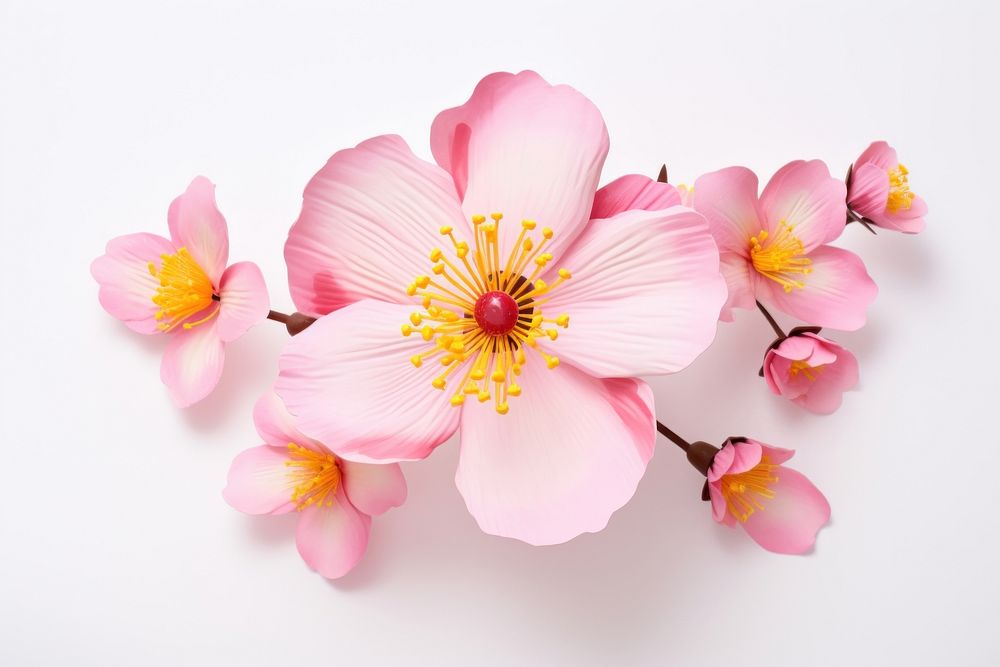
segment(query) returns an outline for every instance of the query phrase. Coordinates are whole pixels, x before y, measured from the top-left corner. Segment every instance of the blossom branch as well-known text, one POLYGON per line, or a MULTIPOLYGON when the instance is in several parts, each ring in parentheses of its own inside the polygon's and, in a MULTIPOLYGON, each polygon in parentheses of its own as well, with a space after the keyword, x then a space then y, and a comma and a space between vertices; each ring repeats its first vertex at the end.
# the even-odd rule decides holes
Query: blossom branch
POLYGON ((756 305, 774 331, 778 338, 782 339, 786 338, 786 334, 781 328, 773 317, 760 301, 756 301, 756 305))
POLYGON ((670 429, 661 422, 657 420, 656 424, 658 432, 670 440, 684 451, 689 451, 691 444, 670 429))
POLYGON ((291 314, 287 314, 270 309, 267 315, 267 319, 280 323, 285 325, 290 336, 294 336, 303 331, 316 321, 316 318, 297 312, 291 314))

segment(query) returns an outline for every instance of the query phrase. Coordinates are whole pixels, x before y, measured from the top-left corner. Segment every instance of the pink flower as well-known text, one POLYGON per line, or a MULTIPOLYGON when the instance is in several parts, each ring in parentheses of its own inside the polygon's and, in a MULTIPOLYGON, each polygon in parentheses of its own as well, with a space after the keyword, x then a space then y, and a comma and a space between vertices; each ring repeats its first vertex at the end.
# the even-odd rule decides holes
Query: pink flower
POLYGON ((589 100, 568 86, 551 86, 533 72, 491 74, 483 80, 465 105, 442 112, 432 126, 431 143, 437 165, 418 160, 398 136, 381 136, 335 154, 306 187, 301 215, 291 230, 285 251, 293 297, 299 310, 322 318, 287 344, 275 388, 306 434, 336 446, 339 457, 365 462, 422 459, 458 430, 462 449, 455 482, 483 531, 539 544, 557 543, 604 528, 611 514, 629 500, 652 455, 655 435, 652 391, 635 376, 673 372, 684 368, 711 343, 725 292, 714 242, 701 215, 689 209, 625 210, 629 207, 658 206, 673 190, 641 177, 625 177, 594 194, 609 144, 602 116, 589 100))
POLYGON ((823 494, 801 473, 781 465, 794 455, 794 451, 773 447, 747 438, 730 438, 717 453, 707 475, 708 489, 714 520, 731 527, 740 524, 755 542, 767 550, 778 553, 799 554, 807 552, 813 547, 818 532, 830 519, 830 506, 823 494))
POLYGON ((841 405, 843 392, 852 388, 858 383, 858 364, 854 355, 841 346, 812 332, 806 331, 799 333, 794 332, 771 347, 765 355, 762 371, 768 386, 775 395, 782 396, 812 412, 826 414, 834 412, 841 405))
POLYGON ((91 273, 100 286, 99 299, 106 311, 140 334, 171 334, 161 365, 161 378, 178 406, 185 407, 202 399, 215 387, 222 372, 225 344, 238 338, 269 313, 269 300, 261 272, 255 264, 243 262, 226 267, 228 256, 228 235, 226 223, 216 206, 213 183, 203 177, 196 177, 185 192, 173 201, 168 211, 169 240, 155 234, 141 233, 118 237, 107 243, 106 254, 92 262, 91 273))
POLYGON ((375 465, 349 462, 338 457, 326 446, 302 434, 278 397, 270 391, 258 401, 254 411, 254 419, 259 434, 266 444, 246 450, 234 458, 222 496, 233 508, 251 515, 276 515, 299 511, 296 540, 300 555, 309 566, 327 578, 337 578, 346 574, 359 562, 367 547, 371 518, 403 503, 408 492, 399 464, 375 465))
POLYGON ((880 227, 913 234, 923 231, 927 206, 924 200, 911 191, 909 186, 908 171, 898 160, 896 151, 883 140, 871 144, 855 162, 850 173, 847 200, 849 207, 868 221, 880 227))
POLYGON ((831 176, 822 161, 794 161, 781 168, 770 181, 758 199, 758 179, 751 170, 741 167, 730 167, 697 178, 694 189, 694 207, 706 217, 720 248, 722 268, 731 292, 722 318, 731 319, 730 308, 753 308, 755 299, 797 318, 821 326, 851 331, 864 325, 866 308, 873 302, 878 291, 860 259, 852 253, 826 244, 838 237, 846 225, 845 184, 831 176))

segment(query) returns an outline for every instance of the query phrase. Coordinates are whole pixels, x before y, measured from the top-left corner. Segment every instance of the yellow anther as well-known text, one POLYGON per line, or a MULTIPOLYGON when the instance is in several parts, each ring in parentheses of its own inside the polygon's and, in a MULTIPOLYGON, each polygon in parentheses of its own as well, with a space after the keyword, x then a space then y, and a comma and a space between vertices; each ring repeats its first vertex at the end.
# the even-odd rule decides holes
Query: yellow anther
POLYGON ((476 384, 469 382, 464 388, 463 392, 466 394, 477 394, 479 390, 476 384))
POLYGON ((465 348, 464 344, 460 341, 457 341, 450 344, 447 349, 451 352, 457 354, 461 354, 465 348))
POLYGON ((571 272, 564 268, 560 268, 558 272, 559 277, 565 280, 569 280, 572 276, 571 272))
POLYGON ((477 225, 482 223, 486 220, 485 216, 481 215, 473 215, 472 218, 472 222, 477 225))
POLYGON ((417 288, 416 284, 411 284, 407 286, 406 290, 405 290, 407 295, 412 297, 416 294, 417 288))
POLYGON ((421 314, 417 312, 413 312, 410 316, 410 321, 414 326, 418 326, 421 324, 422 320, 421 314))
POLYGON ((530 328, 535 329, 540 327, 544 320, 542 313, 535 313, 532 317, 530 328))
POLYGON ((439 229, 439 233, 442 235, 446 235, 450 234, 453 230, 454 229, 450 226, 446 225, 445 226, 441 226, 439 229))
POLYGON ((432 266, 432 270, 434 274, 439 275, 443 274, 445 270, 445 266, 443 263, 439 263, 432 266))
POLYGON ((418 276, 415 280, 415 284, 421 289, 426 289, 430 282, 430 277, 425 275, 423 276, 418 276))
POLYGON ((430 252, 429 257, 432 262, 438 262, 442 259, 443 253, 440 248, 435 248, 430 252))
POLYGON ((463 404, 465 400, 465 396, 460 393, 456 393, 451 397, 450 401, 451 405, 456 406, 463 404))
POLYGON ((521 395, 521 388, 517 383, 513 383, 508 386, 507 391, 508 395, 516 397, 521 395))
POLYGON ((507 414, 509 410, 509 406, 505 401, 496 405, 496 410, 499 414, 503 415, 507 414))
POLYGON ((443 390, 446 385, 446 380, 442 377, 436 377, 432 382, 432 386, 436 389, 443 390))
POLYGON ((414 355, 410 357, 410 361, 414 367, 419 368, 422 366, 422 359, 420 355, 414 355))
POLYGON ((407 324, 403 324, 401 327, 401 331, 403 336, 408 336, 412 333, 412 329, 411 325, 407 324))
POLYGON ((424 325, 421 331, 422 338, 426 341, 430 341, 433 337, 434 332, 432 327, 428 325, 424 325))
POLYGON ((430 307, 431 303, 432 303, 432 299, 430 295, 425 294, 422 298, 422 304, 425 309, 430 307))
POLYGON ((537 224, 535 220, 524 219, 526 220, 522 220, 522 227, 526 230, 530 231, 535 229, 537 224))
POLYGON ((466 257, 469 251, 469 246, 464 240, 455 246, 457 256, 461 259, 466 257))
POLYGON ((524 253, 529 253, 534 248, 534 244, 531 238, 526 238, 523 242, 522 246, 524 253))
POLYGON ((477 397, 478 401, 482 403, 488 401, 491 397, 490 393, 485 390, 480 390, 477 397))
POLYGON ((551 239, 553 236, 553 232, 550 228, 547 227, 543 228, 542 233, 543 237, 547 240, 551 239))
POLYGON ((541 292, 545 291, 549 287, 547 283, 542 279, 536 279, 534 283, 535 291, 537 292, 541 292))
POLYGON ((498 383, 502 383, 505 381, 506 377, 505 373, 502 370, 498 369, 493 371, 491 378, 493 382, 498 383))
POLYGON ((471 372, 470 377, 473 381, 478 381, 482 380, 485 376, 484 370, 477 368, 471 372))
POLYGON ((440 360, 440 364, 444 366, 448 366, 455 361, 456 357, 451 354, 445 354, 440 360))
POLYGON ((545 330, 545 332, 552 341, 555 341, 558 337, 558 330, 554 329, 549 329, 545 330))
POLYGON ((560 361, 558 357, 554 356, 547 356, 546 361, 547 367, 550 369, 554 369, 559 365, 560 361))
POLYGON ((569 322, 569 318, 568 314, 560 314, 556 319, 556 325, 564 328, 568 327, 569 322))
POLYGON ((498 222, 503 218, 503 214, 498 212, 495 212, 490 214, 490 216, 494 222, 498 222))

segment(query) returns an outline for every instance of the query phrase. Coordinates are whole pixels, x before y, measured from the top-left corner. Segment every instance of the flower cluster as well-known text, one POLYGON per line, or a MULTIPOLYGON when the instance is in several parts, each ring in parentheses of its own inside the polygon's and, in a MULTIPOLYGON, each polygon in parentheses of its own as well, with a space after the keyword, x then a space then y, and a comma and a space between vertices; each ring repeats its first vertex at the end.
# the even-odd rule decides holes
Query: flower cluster
POLYGON ((761 374, 771 392, 813 412, 832 413, 858 378, 858 362, 848 350, 819 335, 821 327, 853 331, 862 325, 877 290, 858 256, 832 245, 850 223, 914 233, 922 228, 926 207, 909 186, 909 173, 886 143, 874 143, 852 167, 846 183, 833 178, 821 161, 794 161, 779 170, 760 194, 756 174, 740 166, 702 175, 691 188, 669 184, 665 167, 657 179, 631 173, 599 187, 610 138, 599 110, 578 91, 528 72, 491 74, 481 81, 465 104, 440 112, 429 131, 433 162, 422 160, 396 135, 379 136, 335 153, 305 187, 301 212, 290 230, 284 253, 295 314, 272 312, 260 271, 251 263, 228 264, 228 233, 210 182, 199 176, 168 210, 169 239, 142 233, 113 239, 92 266, 104 308, 136 332, 169 335, 160 375, 178 406, 190 405, 208 395, 222 373, 224 347, 265 317, 283 323, 292 335, 279 356, 277 377, 253 412, 263 444, 235 456, 222 497, 236 509, 251 514, 299 513, 297 545, 304 562, 327 578, 350 572, 366 550, 371 518, 403 503, 407 490, 399 462, 422 460, 456 434, 460 454, 455 483, 482 531, 538 545, 555 544, 601 529, 632 496, 653 453, 658 431, 681 448, 702 476, 715 521, 742 528, 766 550, 784 553, 806 553, 831 513, 826 499, 803 475, 783 465, 793 452, 737 436, 718 447, 684 440, 656 419, 653 393, 642 377, 674 373, 688 367, 713 341, 719 321, 731 321, 734 308, 759 308, 778 336, 765 352, 761 374), (767 309, 778 310, 804 323, 785 334, 767 309))

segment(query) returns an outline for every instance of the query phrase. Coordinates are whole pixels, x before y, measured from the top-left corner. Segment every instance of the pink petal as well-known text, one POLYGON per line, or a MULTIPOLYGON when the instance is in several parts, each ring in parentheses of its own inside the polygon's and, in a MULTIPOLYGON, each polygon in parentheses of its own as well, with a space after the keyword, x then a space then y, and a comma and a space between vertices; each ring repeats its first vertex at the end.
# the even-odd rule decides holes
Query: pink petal
POLYGON ((199 176, 192 181, 185 192, 172 201, 168 211, 168 223, 173 243, 179 248, 184 246, 212 281, 213 285, 218 286, 228 260, 229 245, 226 221, 216 206, 215 187, 207 178, 199 176))
POLYGON ((757 443, 761 448, 762 456, 767 456, 771 464, 776 465, 780 465, 794 457, 795 450, 776 447, 757 441, 751 441, 757 443))
POLYGON ((631 379, 597 380, 566 364, 550 371, 538 356, 529 357, 521 377, 523 396, 512 401, 508 415, 498 415, 491 404, 467 403, 463 409, 461 454, 455 482, 483 532, 519 539, 534 545, 560 544, 584 532, 597 532, 605 527, 612 513, 630 500, 653 452, 655 433, 652 393, 646 383, 631 379))
POLYGON ((803 554, 813 547, 818 531, 830 520, 830 506, 823 494, 802 474, 789 468, 781 467, 777 470, 778 481, 771 487, 775 494, 775 498, 765 502, 764 509, 755 511, 743 525, 747 533, 762 547, 772 552, 790 554, 803 554))
POLYGON ((734 455, 726 474, 737 474, 745 472, 755 467, 760 463, 764 452, 760 443, 752 440, 739 440, 728 445, 733 448, 734 455))
POLYGON ((879 227, 910 234, 915 234, 923 231, 925 224, 923 217, 927 214, 927 204, 920 196, 915 196, 909 208, 905 208, 894 211, 883 210, 879 213, 874 213, 869 216, 879 227))
POLYGON ((223 342, 230 342, 243 335, 250 327, 266 318, 269 311, 269 298, 262 274, 257 265, 250 262, 241 262, 232 265, 225 270, 220 281, 220 309, 217 326, 219 336, 223 342))
POLYGON ((836 361, 823 366, 820 370, 808 391, 796 398, 794 402, 812 412, 819 414, 831 414, 841 406, 843 392, 852 389, 857 385, 859 377, 858 363, 856 357, 846 349, 840 348, 837 353, 836 361))
POLYGON ((803 278, 806 287, 786 293, 781 286, 770 280, 761 280, 757 283, 766 290, 761 296, 761 300, 796 318, 819 326, 845 330, 855 330, 864 325, 866 318, 866 309, 874 300, 877 294, 877 287, 868 274, 860 258, 848 251, 830 246, 822 246, 809 254, 812 272, 803 278))
POLYGON ((720 320, 730 322, 734 320, 732 310, 737 308, 750 309, 755 308, 754 286, 756 279, 756 272, 751 269, 752 265, 748 259, 740 254, 729 252, 723 252, 720 258, 720 270, 727 286, 728 296, 720 314, 720 320))
POLYGON ((848 201, 852 209, 864 216, 874 220, 875 216, 881 217, 885 214, 890 188, 890 181, 887 171, 872 163, 866 163, 856 168, 852 173, 851 184, 848 196, 848 201))
MULTIPOLYGON (((718 250, 702 216, 691 209, 676 207, 662 211, 627 211, 611 219, 595 220, 559 263, 572 271, 572 278, 553 291, 551 301, 542 307, 549 318, 564 313, 570 316, 569 328, 559 330, 558 340, 544 344, 547 350, 590 374, 601 377, 624 377, 675 372, 689 365, 714 339, 720 309, 726 298, 725 283, 718 270, 718 250)), ((547 277, 550 284, 556 280, 555 275, 547 277)))
POLYGON ((820 160, 805 161, 799 160, 785 165, 772 177, 761 196, 760 205, 768 223, 768 229, 773 233, 782 222, 793 227, 793 233, 803 244, 807 252, 838 237, 843 231, 846 221, 846 186, 841 180, 831 177, 827 166, 820 160))
POLYGON ((360 511, 371 516, 380 515, 392 508, 402 505, 407 495, 406 482, 399 464, 373 464, 357 463, 345 460, 340 462, 343 478, 344 488, 351 503, 360 511))
POLYGON ((372 138, 353 148, 337 152, 306 186, 302 210, 291 230, 284 250, 292 298, 298 310, 316 317, 361 299, 372 298, 392 303, 410 302, 404 291, 417 275, 429 274, 432 265, 427 256, 434 247, 448 248, 450 240, 439 233, 441 226, 453 226, 456 236, 471 243, 470 228, 464 218, 450 178, 442 169, 415 157, 401 137, 388 135, 372 138))
POLYGON ((457 429, 460 410, 450 405, 449 395, 432 387, 432 379, 442 371, 439 364, 429 360, 419 369, 410 364, 410 357, 432 347, 418 333, 404 338, 399 330, 415 307, 365 300, 326 315, 289 342, 279 360, 280 375, 274 387, 303 432, 324 443, 339 456, 363 462, 391 462, 424 458, 457 429))
POLYGON ((214 389, 222 373, 224 361, 224 345, 216 330, 216 323, 212 322, 187 330, 179 329, 174 332, 164 354, 161 365, 161 380, 167 386, 173 400, 178 407, 186 407, 202 399, 214 389))
POLYGON ((662 210, 682 203, 680 195, 674 185, 659 182, 642 175, 633 174, 620 177, 596 191, 590 219, 609 218, 628 210, 662 210))
POLYGON ((694 208, 705 216, 722 253, 735 253, 749 258, 750 238, 763 229, 764 219, 758 203, 758 179, 752 171, 743 167, 730 167, 698 177, 694 186, 694 208))
POLYGON ((109 314, 125 323, 135 331, 146 334, 159 333, 155 316, 160 308, 151 301, 156 292, 160 282, 150 273, 149 266, 150 261, 159 269, 162 254, 174 254, 175 249, 168 239, 148 233, 138 233, 115 238, 108 242, 105 255, 95 259, 91 266, 91 274, 100 285, 99 294, 100 303, 109 314))
POLYGON ((252 515, 283 514, 295 509, 295 504, 291 502, 292 486, 289 482, 288 468, 285 464, 288 459, 287 450, 283 447, 275 447, 265 445, 244 450, 234 459, 229 470, 227 484, 222 494, 228 504, 239 511, 252 515))
POLYGON ((452 174, 466 216, 503 212, 506 222, 500 226, 501 251, 508 252, 520 230, 520 220, 531 219, 554 230, 554 237, 548 249, 557 259, 584 227, 589 218, 595 192, 609 144, 607 130, 598 109, 585 97, 567 85, 552 86, 534 72, 527 71, 518 74, 496 73, 483 78, 466 104, 440 113, 434 121, 431 134, 432 151, 437 162, 452 174))
POLYGON ((323 576, 332 579, 345 575, 359 562, 367 547, 371 518, 354 508, 341 488, 332 505, 323 507, 311 506, 302 511, 297 525, 296 542, 298 550, 306 564, 323 576))
POLYGON ((884 173, 896 168, 899 163, 896 151, 886 141, 876 141, 871 144, 859 157, 855 162, 856 169, 865 164, 873 164, 880 168, 884 173))
POLYGON ((293 443, 315 451, 328 451, 326 447, 303 434, 297 427, 295 417, 291 415, 277 394, 273 390, 266 392, 259 398, 254 407, 253 414, 254 423, 259 434, 266 444, 286 450, 289 444, 293 443))

